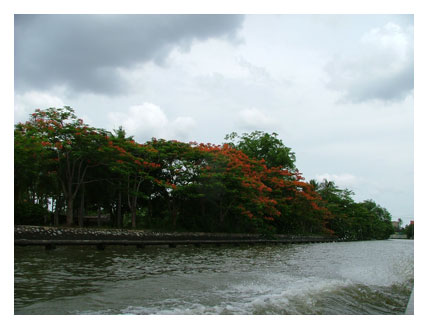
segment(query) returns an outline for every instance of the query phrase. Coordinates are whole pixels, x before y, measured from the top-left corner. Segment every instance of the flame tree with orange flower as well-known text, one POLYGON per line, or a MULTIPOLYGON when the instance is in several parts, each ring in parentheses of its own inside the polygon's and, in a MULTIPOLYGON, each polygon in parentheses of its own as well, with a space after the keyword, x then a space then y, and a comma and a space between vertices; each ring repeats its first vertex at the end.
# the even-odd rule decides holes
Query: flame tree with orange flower
POLYGON ((168 230, 189 230, 227 232, 306 234, 334 234, 348 239, 386 238, 391 227, 389 212, 369 200, 362 203, 354 202, 347 191, 342 191, 329 182, 319 184, 314 181, 308 183, 296 167, 294 153, 279 140, 277 133, 269 134, 258 131, 240 136, 235 133, 226 136, 228 143, 222 145, 189 143, 153 139, 143 144, 138 143, 121 128, 114 133, 91 127, 76 116, 70 107, 36 110, 27 122, 15 125, 15 202, 18 207, 27 204, 37 204, 48 213, 48 198, 55 200, 55 225, 58 225, 58 212, 61 207, 60 200, 65 199, 66 225, 73 225, 73 214, 76 198, 80 197, 78 224, 83 227, 84 208, 116 212, 116 226, 121 227, 123 223, 132 227, 162 228, 168 230))
POLYGON ((87 125, 74 114, 74 110, 68 107, 58 109, 54 108, 50 108, 46 110, 37 110, 31 115, 31 119, 25 123, 16 125, 15 130, 23 137, 33 139, 41 144, 41 152, 36 156, 46 162, 54 162, 55 175, 66 200, 66 224, 70 226, 73 224, 73 204, 77 194, 82 185, 86 183, 85 179, 88 168, 98 165, 99 147, 104 144, 103 139, 105 133, 103 130, 94 128, 87 125))

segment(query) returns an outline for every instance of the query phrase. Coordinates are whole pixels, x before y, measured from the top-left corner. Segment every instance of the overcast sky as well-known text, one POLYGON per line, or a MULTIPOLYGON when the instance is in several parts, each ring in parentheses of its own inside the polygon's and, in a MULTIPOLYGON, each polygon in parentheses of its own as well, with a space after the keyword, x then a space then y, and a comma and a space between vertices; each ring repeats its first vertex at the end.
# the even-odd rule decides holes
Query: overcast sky
POLYGON ((71 106, 90 125, 111 130, 121 125, 141 143, 152 137, 187 141, 222 143, 226 134, 234 131, 241 133, 259 130, 278 133, 283 142, 295 152, 299 169, 307 180, 326 178, 354 191, 356 201, 372 199, 390 211, 394 220, 401 217, 406 224, 413 218, 413 104, 414 66, 413 15, 173 15, 15 15, 15 122, 25 121, 36 108, 71 106))

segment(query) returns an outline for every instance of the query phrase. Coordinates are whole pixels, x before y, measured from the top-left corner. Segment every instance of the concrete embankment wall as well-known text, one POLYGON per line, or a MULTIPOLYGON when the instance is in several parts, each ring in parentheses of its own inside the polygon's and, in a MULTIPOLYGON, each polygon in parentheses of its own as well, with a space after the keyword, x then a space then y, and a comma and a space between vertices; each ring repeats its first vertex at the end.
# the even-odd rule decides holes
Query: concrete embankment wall
POLYGON ((15 244, 25 245, 25 241, 71 241, 110 241, 112 245, 116 241, 140 242, 149 241, 178 241, 196 241, 255 241, 280 240, 286 242, 295 243, 310 242, 322 242, 335 241, 335 237, 317 236, 308 236, 276 235, 267 237, 256 234, 236 234, 216 233, 180 232, 174 233, 152 232, 141 230, 109 229, 55 227, 31 226, 16 225, 14 231, 15 244))
POLYGON ((394 234, 390 236, 390 239, 407 239, 407 236, 404 234, 394 234))
POLYGON ((409 303, 408 301, 405 314, 408 315, 414 315, 415 313, 415 308, 414 303, 415 305, 414 299, 415 301, 415 289, 413 289, 409 299, 409 303))

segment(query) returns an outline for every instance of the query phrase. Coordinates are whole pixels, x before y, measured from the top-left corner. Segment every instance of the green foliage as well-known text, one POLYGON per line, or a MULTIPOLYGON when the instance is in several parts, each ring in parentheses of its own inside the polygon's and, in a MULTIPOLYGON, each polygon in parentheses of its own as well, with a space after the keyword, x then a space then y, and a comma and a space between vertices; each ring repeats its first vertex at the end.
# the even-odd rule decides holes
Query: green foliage
MULTIPOLYGON (((50 177, 55 180, 47 194, 56 195, 61 190, 67 202, 67 224, 71 225, 73 221, 73 202, 84 182, 89 168, 100 165, 104 159, 105 155, 103 148, 106 143, 104 131, 88 126, 74 114, 74 110, 69 107, 62 108, 50 108, 44 111, 36 110, 31 116, 30 120, 24 123, 20 123, 15 126, 15 149, 19 159, 28 159, 31 155, 38 160, 34 168, 36 175, 45 178, 50 177), (36 149, 40 152, 35 154, 36 149)), ((23 186, 18 183, 18 190, 22 190, 23 186)), ((37 192, 40 198, 40 188, 36 187, 37 192)), ((22 161, 18 160, 18 165, 22 165, 22 161)))
POLYGON ((264 159, 265 163, 268 168, 274 167, 278 167, 291 170, 295 168, 295 162, 296 160, 294 152, 291 152, 291 149, 285 146, 276 133, 269 134, 261 131, 255 131, 249 134, 245 133, 240 137, 236 132, 226 135, 225 139, 230 140, 229 144, 237 149, 242 151, 250 157, 261 160, 264 159))
POLYGON ((413 239, 414 237, 414 225, 413 223, 408 225, 404 228, 404 233, 405 233, 408 239, 413 239))
POLYGON ((333 234, 344 239, 380 239, 389 237, 392 227, 390 213, 370 199, 358 204, 352 199, 353 191, 339 189, 334 182, 324 181, 320 183, 314 180, 307 183, 295 166, 295 156, 291 149, 285 146, 276 133, 269 134, 258 131, 238 136, 235 132, 225 137, 230 142, 222 145, 189 143, 153 139, 143 144, 138 143, 121 127, 112 133, 86 125, 76 116, 70 107, 59 109, 36 110, 27 122, 15 125, 15 222, 19 224, 41 224, 48 213, 40 204, 47 204, 51 199, 55 207, 55 217, 66 217, 68 226, 76 222, 72 214, 79 214, 79 225, 83 223, 83 213, 110 215, 111 225, 119 227, 145 228, 166 231, 243 232, 256 233, 271 237, 273 233, 293 234, 333 234))
POLYGON ((347 189, 342 190, 337 187, 334 182, 325 180, 321 183, 311 180, 311 185, 315 187, 323 199, 331 214, 328 223, 328 227, 332 230, 341 238, 357 240, 370 239, 387 239, 394 231, 391 221, 391 214, 385 209, 378 205, 372 200, 366 200, 360 203, 356 203, 352 198, 353 192, 347 189))
POLYGON ((18 203, 15 203, 14 208, 14 217, 15 225, 44 225, 47 218, 49 218, 49 212, 40 204, 35 204, 28 202, 22 202, 18 203))

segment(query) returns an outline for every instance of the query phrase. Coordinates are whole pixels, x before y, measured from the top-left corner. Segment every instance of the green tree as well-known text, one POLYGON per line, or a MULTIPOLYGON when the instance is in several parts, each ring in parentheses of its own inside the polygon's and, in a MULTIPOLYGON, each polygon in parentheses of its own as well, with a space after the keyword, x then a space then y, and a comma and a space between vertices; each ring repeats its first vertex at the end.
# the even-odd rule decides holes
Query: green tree
POLYGON ((43 195, 50 194, 51 190, 52 178, 55 174, 53 162, 48 160, 52 157, 52 152, 44 147, 42 139, 35 134, 27 134, 24 124, 18 124, 15 126, 14 137, 14 187, 15 201, 18 203, 29 202, 35 204, 43 195))
POLYGON ((123 130, 119 130, 114 138, 108 138, 108 146, 111 152, 116 152, 113 161, 109 162, 110 169, 119 175, 119 197, 117 209, 121 209, 121 193, 125 187, 128 207, 131 213, 131 222, 132 228, 136 228, 137 224, 137 212, 139 199, 147 197, 143 190, 143 184, 150 184, 156 180, 152 173, 160 167, 160 165, 152 161, 153 157, 153 153, 158 153, 151 145, 137 143, 131 138, 125 138, 125 134, 123 130))
POLYGON ((261 131, 255 131, 249 134, 245 133, 240 136, 235 132, 226 135, 225 140, 230 141, 228 144, 233 147, 244 152, 246 154, 251 158, 260 160, 264 160, 268 168, 275 167, 279 167, 282 169, 287 169, 291 170, 295 169, 295 162, 296 160, 294 152, 292 152, 290 148, 285 146, 276 133, 269 134, 261 131))
MULTIPOLYGON (((200 174, 202 161, 200 152, 188 143, 184 143, 174 140, 167 141, 162 139, 159 140, 154 139, 146 144, 157 151, 154 155, 154 160, 161 166, 153 174, 156 179, 157 187, 157 203, 161 202, 168 214, 169 225, 175 230, 181 218, 183 225, 187 220, 181 216, 183 204, 187 204, 191 207, 188 201, 193 200, 197 195, 195 188, 195 183, 198 176, 200 174)), ((191 210, 186 213, 191 213, 191 210)))
POLYGON ((50 199, 55 207, 54 224, 58 224, 59 213, 65 202, 66 224, 73 225, 73 208, 78 208, 79 225, 83 225, 84 214, 88 211, 100 215, 102 211, 109 211, 114 226, 121 227, 129 220, 133 228, 140 224, 169 229, 201 230, 206 231, 311 234, 333 234, 348 239, 387 239, 392 230, 391 217, 388 211, 371 200, 357 203, 352 198, 353 192, 347 189, 340 189, 334 182, 325 180, 321 183, 312 179, 308 184, 294 165, 295 159, 294 153, 280 141, 275 133, 269 134, 258 131, 240 136, 235 133, 225 136, 230 142, 223 145, 188 143, 153 139, 140 145, 120 127, 112 133, 86 125, 76 116, 70 107, 57 109, 51 108, 44 111, 36 110, 27 122, 15 125, 14 153, 15 157, 15 206, 17 223, 31 222, 46 223, 50 199))
POLYGON ((41 143, 42 151, 38 155, 44 163, 49 162, 54 163, 55 173, 57 180, 66 200, 67 209, 66 216, 66 225, 73 225, 73 203, 82 185, 87 183, 85 180, 88 169, 92 167, 100 164, 100 154, 99 150, 105 143, 105 132, 87 125, 74 114, 74 110, 69 107, 59 108, 50 108, 43 111, 37 110, 31 115, 31 119, 24 124, 17 124, 16 129, 27 139, 33 139, 41 143))
POLYGON ((408 225, 407 224, 404 230, 405 233, 408 239, 413 239, 414 237, 414 224, 412 223, 408 225))

